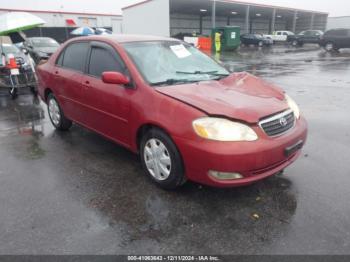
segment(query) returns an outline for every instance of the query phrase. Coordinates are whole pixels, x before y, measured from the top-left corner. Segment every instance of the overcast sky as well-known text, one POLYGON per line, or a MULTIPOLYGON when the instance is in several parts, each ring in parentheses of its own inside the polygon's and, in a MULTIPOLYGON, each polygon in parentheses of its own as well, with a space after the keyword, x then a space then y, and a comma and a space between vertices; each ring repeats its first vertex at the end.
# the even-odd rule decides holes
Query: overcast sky
MULTIPOLYGON (((37 10, 52 10, 84 12, 99 13, 121 14, 121 7, 123 7, 140 1, 138 0, 66 0, 0 0, 0 8, 26 9, 37 10)), ((240 0, 240 1, 275 5, 289 7, 329 12, 331 16, 350 16, 350 0, 251 0, 253 1, 240 0)))

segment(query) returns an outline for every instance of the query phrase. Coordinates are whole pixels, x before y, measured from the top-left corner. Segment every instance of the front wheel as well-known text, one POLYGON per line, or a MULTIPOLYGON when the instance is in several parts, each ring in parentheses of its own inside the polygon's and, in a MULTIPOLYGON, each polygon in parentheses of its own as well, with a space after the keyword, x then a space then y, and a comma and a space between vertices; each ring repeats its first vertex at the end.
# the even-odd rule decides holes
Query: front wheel
POLYGON ((65 116, 58 102, 55 97, 52 93, 50 93, 47 100, 48 112, 51 122, 56 129, 61 131, 65 131, 69 129, 72 125, 72 122, 68 119, 65 116))
POLYGON ((180 186, 186 182, 185 174, 181 156, 177 148, 171 139, 166 133, 159 129, 153 128, 146 133, 141 140, 140 151, 140 155, 143 168, 149 177, 159 186, 164 189, 174 189, 179 186, 180 186))

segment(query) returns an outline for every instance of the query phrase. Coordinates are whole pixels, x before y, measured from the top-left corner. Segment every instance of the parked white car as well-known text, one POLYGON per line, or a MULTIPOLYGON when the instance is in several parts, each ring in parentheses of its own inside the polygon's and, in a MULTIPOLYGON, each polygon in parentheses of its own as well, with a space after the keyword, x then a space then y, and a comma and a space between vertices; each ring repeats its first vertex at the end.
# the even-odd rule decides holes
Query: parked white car
POLYGON ((288 36, 290 35, 294 35, 294 33, 290 31, 274 31, 272 35, 264 34, 263 36, 269 39, 271 39, 275 42, 280 42, 287 41, 288 36))

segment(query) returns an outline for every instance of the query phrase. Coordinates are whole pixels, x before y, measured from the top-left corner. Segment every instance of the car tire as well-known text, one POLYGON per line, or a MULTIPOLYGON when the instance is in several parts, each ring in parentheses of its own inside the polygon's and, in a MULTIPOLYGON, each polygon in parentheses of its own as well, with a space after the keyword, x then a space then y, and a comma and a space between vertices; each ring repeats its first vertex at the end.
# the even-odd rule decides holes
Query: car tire
POLYGON ((72 121, 66 118, 57 100, 53 94, 54 93, 50 93, 48 96, 47 101, 48 114, 51 121, 51 122, 56 129, 61 131, 65 131, 69 130, 72 125, 72 121))
POLYGON ((336 49, 336 48, 333 42, 327 42, 324 47, 327 52, 335 51, 336 49))
POLYGON ((170 137, 163 131, 157 128, 152 128, 143 135, 140 145, 140 156, 143 169, 150 179, 160 187, 167 190, 172 190, 184 184, 187 180, 185 174, 182 158, 176 146, 170 137))
POLYGON ((16 99, 18 95, 18 89, 14 87, 12 87, 9 89, 9 93, 12 99, 16 99))

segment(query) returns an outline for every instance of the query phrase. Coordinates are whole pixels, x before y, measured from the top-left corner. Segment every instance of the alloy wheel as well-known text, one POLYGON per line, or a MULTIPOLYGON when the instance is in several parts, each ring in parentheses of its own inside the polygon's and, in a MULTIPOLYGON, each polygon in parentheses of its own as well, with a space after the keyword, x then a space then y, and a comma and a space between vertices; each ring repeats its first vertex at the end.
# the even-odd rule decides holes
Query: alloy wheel
POLYGON ((327 51, 331 51, 335 48, 334 47, 333 43, 327 43, 325 47, 325 48, 327 51))
POLYGON ((54 125, 57 126, 59 125, 61 118, 60 110, 57 101, 54 99, 50 99, 48 109, 50 117, 54 125))

